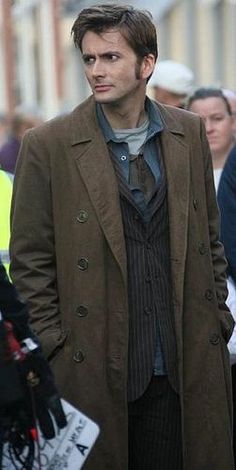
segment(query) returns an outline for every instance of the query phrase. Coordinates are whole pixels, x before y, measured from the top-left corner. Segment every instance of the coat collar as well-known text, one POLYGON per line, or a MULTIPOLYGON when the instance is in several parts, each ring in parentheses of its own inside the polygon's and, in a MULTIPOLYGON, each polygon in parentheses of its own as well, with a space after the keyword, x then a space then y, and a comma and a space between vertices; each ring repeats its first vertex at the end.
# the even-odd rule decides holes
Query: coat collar
MULTIPOLYGON (((92 130, 95 128, 100 129, 97 122, 95 102, 92 96, 87 99, 82 104, 75 108, 71 115, 71 123, 70 127, 71 133, 71 144, 73 145, 78 143, 87 142, 91 140, 93 136, 92 130)), ((184 135, 184 131, 183 127, 181 123, 171 112, 176 111, 175 108, 161 105, 160 103, 155 103, 158 109, 165 126, 171 133, 175 134, 184 135)))

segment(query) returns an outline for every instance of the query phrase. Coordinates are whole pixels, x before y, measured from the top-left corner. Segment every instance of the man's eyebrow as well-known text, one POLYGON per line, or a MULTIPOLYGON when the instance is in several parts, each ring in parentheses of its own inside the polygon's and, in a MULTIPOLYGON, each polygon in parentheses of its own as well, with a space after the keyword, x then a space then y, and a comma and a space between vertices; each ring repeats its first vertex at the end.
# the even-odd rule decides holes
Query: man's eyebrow
MULTIPOLYGON (((98 57, 104 57, 112 55, 120 55, 120 52, 116 51, 116 50, 114 51, 110 50, 112 51, 107 51, 103 53, 99 54, 98 53, 98 57)), ((89 58, 91 57, 95 57, 96 54, 90 53, 84 53, 86 54, 82 54, 83 59, 89 58)))

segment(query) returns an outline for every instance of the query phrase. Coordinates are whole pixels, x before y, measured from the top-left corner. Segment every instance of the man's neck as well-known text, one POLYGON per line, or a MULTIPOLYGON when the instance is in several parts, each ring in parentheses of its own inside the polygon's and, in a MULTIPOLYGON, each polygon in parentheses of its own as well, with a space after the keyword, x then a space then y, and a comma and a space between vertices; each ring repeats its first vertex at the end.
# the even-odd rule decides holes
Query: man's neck
POLYGON ((135 104, 131 107, 122 106, 124 107, 117 106, 113 104, 105 104, 101 105, 104 114, 110 125, 114 129, 132 129, 140 126, 144 123, 147 118, 147 114, 144 105, 144 101, 140 104, 135 104))

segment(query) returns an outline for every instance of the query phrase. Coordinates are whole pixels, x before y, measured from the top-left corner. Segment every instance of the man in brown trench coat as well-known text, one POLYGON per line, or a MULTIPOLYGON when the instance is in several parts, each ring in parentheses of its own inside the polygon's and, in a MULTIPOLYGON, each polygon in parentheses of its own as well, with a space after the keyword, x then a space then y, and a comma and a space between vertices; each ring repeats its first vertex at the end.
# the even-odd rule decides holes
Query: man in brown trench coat
POLYGON ((15 178, 12 211, 11 274, 19 290, 27 301, 33 326, 39 335, 46 355, 51 362, 61 395, 100 424, 100 436, 85 465, 88 470, 173 470, 233 470, 231 428, 231 395, 230 370, 227 343, 235 324, 226 306, 225 262, 223 248, 218 239, 218 213, 215 196, 210 155, 203 124, 197 115, 175 108, 161 106, 146 97, 146 84, 153 71, 157 55, 156 32, 148 14, 129 7, 114 5, 101 5, 82 10, 72 28, 76 45, 81 49, 85 70, 93 95, 70 114, 53 120, 27 133, 23 141, 15 178))

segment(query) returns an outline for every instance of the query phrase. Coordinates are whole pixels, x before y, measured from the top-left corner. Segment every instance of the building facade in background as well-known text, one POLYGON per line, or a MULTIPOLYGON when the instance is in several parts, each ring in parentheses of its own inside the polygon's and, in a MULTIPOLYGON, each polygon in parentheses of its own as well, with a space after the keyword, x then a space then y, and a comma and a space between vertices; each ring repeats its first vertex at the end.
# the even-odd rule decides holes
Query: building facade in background
MULTIPOLYGON (((70 32, 74 20, 81 9, 100 1, 82 0, 0 0, 0 113, 11 115, 16 107, 21 107, 39 112, 45 120, 71 109, 89 95, 89 89, 84 77, 79 54, 74 47, 70 32)), ((157 27, 160 59, 172 59, 186 64, 193 70, 196 78, 196 86, 213 85, 236 89, 236 0, 149 0, 148 7, 143 7, 143 0, 122 1, 122 3, 129 3, 139 8, 147 8, 152 14, 157 27)))

